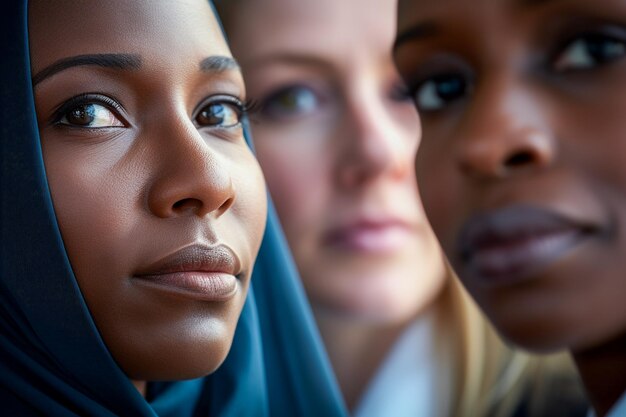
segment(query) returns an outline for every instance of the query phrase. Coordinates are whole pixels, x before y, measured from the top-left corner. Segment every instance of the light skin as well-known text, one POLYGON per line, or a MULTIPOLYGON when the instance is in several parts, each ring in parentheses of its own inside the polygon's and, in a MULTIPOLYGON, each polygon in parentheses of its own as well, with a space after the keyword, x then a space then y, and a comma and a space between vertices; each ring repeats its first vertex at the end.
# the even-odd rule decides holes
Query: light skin
POLYGON ((258 156, 345 398, 350 407, 355 406, 368 382, 402 330, 433 303, 446 280, 440 251, 426 220, 417 194, 413 171, 413 162, 420 130, 418 117, 395 69, 390 54, 394 33, 395 10, 392 4, 383 0, 302 2, 296 0, 228 1, 223 16, 233 52, 241 64, 249 94, 260 105, 252 117, 252 131, 258 156))
POLYGON ((572 351, 598 415, 604 415, 626 389, 626 282, 625 278, 626 172, 623 165, 626 94, 626 4, 613 0, 590 2, 581 0, 521 1, 401 0, 399 8, 398 37, 394 54, 400 73, 408 83, 422 117, 423 135, 416 163, 418 180, 426 212, 448 258, 472 295, 506 338, 527 348, 544 351, 566 349, 572 351))
POLYGON ((173 2, 131 1, 33 1, 29 2, 29 30, 35 101, 45 166, 58 223, 75 276, 99 332, 116 362, 143 393, 146 381, 186 379, 210 374, 221 364, 229 350, 236 325, 248 289, 251 270, 262 239, 266 210, 264 186, 260 169, 245 142, 240 121, 244 113, 245 92, 240 70, 231 55, 208 3, 203 0, 173 2))

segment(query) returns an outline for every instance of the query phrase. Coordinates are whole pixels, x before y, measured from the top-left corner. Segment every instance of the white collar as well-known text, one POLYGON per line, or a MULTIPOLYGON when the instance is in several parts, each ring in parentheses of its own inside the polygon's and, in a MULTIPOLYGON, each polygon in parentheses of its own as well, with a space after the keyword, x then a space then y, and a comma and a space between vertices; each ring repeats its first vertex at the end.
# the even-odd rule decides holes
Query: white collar
POLYGON ((434 341, 434 321, 430 312, 421 317, 407 328, 394 345, 371 381, 356 407, 354 417, 372 417, 391 416, 398 417, 433 416, 437 415, 437 376, 439 370, 435 362, 434 341))

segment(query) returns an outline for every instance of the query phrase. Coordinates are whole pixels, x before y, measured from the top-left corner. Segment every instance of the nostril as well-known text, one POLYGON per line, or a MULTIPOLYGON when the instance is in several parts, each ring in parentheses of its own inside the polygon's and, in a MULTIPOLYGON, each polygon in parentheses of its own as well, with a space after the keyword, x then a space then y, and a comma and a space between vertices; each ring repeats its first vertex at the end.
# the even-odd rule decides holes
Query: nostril
POLYGON ((532 163, 534 158, 532 152, 518 152, 511 156, 505 161, 504 166, 508 168, 513 168, 522 166, 527 165, 532 163))
POLYGON ((220 214, 226 212, 234 203, 234 197, 233 197, 226 199, 222 205, 217 210, 220 214))
POLYGON ((172 206, 173 211, 178 212, 189 210, 196 210, 202 206, 202 202, 196 199, 190 198, 182 199, 174 203, 172 206))

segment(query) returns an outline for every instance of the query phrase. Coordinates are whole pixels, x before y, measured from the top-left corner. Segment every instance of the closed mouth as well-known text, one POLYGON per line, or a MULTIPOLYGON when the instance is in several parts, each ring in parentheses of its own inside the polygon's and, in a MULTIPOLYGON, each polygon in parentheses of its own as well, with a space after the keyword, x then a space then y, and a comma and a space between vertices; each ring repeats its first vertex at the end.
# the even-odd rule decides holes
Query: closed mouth
POLYGON ((197 245, 192 245, 175 252, 142 269, 133 276, 138 284, 184 297, 197 299, 203 301, 226 301, 230 299, 237 293, 241 267, 240 261, 234 252, 228 247, 224 245, 211 246, 197 245))
POLYGON ((383 253, 394 252, 405 246, 407 241, 414 235, 415 231, 411 225, 403 221, 392 219, 386 219, 375 221, 359 221, 343 226, 336 227, 330 230, 324 237, 324 242, 335 250, 337 249, 357 252, 378 253, 383 253))

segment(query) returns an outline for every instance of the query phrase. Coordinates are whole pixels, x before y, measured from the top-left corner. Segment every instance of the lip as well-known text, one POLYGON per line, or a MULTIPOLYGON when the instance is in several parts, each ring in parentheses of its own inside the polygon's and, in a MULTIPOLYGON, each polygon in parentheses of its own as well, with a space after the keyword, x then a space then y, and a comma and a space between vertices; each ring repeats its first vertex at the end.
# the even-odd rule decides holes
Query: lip
POLYGON ((196 244, 188 246, 161 259, 138 271, 133 277, 137 283, 171 294, 202 301, 217 302, 228 301, 234 297, 238 289, 238 276, 241 270, 241 264, 239 259, 232 249, 225 245, 219 245, 209 246, 196 244))
POLYGON ((324 235, 323 240, 326 245, 334 249, 336 249, 373 254, 386 254, 395 252, 403 248, 415 233, 415 229, 410 223, 397 218, 389 218, 369 219, 363 218, 344 225, 337 226, 332 228, 324 235))
POLYGON ((564 257, 594 234, 597 228, 585 222, 578 221, 553 210, 529 206, 512 206, 500 210, 476 216, 468 221, 459 234, 457 249, 466 278, 487 287, 509 285, 538 278, 541 271, 564 257))

